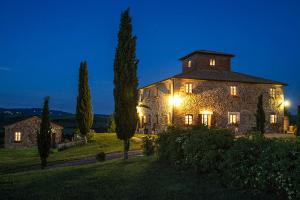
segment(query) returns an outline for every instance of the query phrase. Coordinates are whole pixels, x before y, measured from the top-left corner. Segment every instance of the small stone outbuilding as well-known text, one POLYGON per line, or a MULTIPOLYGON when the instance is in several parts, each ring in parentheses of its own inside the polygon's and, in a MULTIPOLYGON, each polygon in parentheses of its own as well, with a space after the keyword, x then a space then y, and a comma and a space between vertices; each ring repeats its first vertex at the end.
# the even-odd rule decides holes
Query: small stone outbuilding
MULTIPOLYGON (((41 120, 39 117, 34 116, 29 118, 15 123, 4 127, 5 129, 4 147, 7 148, 16 148, 33 147, 37 146, 37 137, 36 135, 40 128, 41 120)), ((52 147, 54 147, 62 141, 62 133, 63 127, 57 124, 53 123, 51 123, 52 132, 51 139, 51 143, 52 147)))

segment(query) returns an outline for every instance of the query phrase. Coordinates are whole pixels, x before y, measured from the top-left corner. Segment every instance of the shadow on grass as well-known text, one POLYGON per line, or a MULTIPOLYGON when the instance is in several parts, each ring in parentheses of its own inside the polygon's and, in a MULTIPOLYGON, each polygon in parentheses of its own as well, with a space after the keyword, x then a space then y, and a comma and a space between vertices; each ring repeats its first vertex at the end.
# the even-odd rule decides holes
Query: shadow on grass
POLYGON ((157 162, 154 157, 144 157, 140 158, 134 158, 127 161, 121 160, 117 160, 82 166, 53 169, 42 171, 41 170, 30 172, 10 174, 0 177, 0 189, 1 195, 4 195, 5 199, 111 199, 182 199, 267 199, 268 196, 254 195, 250 192, 224 188, 218 181, 218 177, 211 175, 196 176, 192 173, 179 171, 169 166, 157 162))

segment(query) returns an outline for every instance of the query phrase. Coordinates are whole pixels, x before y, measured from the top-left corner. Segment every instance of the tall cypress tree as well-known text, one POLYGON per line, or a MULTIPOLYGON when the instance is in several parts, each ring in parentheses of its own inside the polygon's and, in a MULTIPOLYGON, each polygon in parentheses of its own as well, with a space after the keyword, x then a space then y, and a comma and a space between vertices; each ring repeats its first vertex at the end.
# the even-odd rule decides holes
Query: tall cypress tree
POLYGON ((119 28, 118 39, 118 44, 116 50, 114 62, 114 92, 115 108, 115 112, 116 134, 119 139, 123 140, 124 144, 124 159, 128 159, 128 152, 130 144, 130 138, 134 136, 138 117, 137 116, 137 110, 136 108, 138 100, 138 93, 137 86, 138 88, 137 70, 136 45, 136 37, 132 33, 132 29, 131 18, 129 14, 129 9, 128 9, 121 13, 121 19, 119 28))
POLYGON ((265 114, 263 106, 263 95, 260 95, 258 98, 257 108, 256 115, 256 127, 257 131, 260 131, 262 135, 263 134, 265 133, 265 114))
POLYGON ((44 103, 42 115, 42 120, 40 125, 40 129, 41 130, 37 131, 37 137, 38 149, 41 161, 41 168, 44 169, 47 165, 47 159, 49 155, 51 144, 51 128, 49 116, 49 97, 46 97, 44 101, 44 103))
POLYGON ((300 105, 298 105, 297 118, 297 129, 296 136, 300 136, 300 105))
POLYGON ((87 134, 89 134, 91 128, 93 123, 93 115, 91 98, 90 89, 88 83, 88 71, 87 62, 85 61, 80 63, 79 74, 78 94, 77 98, 76 115, 77 124, 81 134, 85 139, 86 144, 87 142, 87 134))

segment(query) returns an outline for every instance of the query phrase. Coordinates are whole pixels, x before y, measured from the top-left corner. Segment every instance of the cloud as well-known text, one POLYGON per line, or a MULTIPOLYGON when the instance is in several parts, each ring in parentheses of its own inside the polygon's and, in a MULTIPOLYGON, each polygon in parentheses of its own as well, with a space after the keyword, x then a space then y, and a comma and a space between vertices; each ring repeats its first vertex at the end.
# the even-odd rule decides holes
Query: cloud
POLYGON ((11 68, 5 67, 0 67, 0 71, 11 71, 11 68))

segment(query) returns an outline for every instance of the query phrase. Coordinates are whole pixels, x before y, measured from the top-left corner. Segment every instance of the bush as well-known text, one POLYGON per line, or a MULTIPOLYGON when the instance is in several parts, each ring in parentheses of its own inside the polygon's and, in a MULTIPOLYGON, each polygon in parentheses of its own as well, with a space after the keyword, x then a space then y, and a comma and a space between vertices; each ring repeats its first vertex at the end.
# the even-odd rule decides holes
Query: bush
POLYGON ((300 146, 298 142, 294 142, 281 140, 273 140, 260 137, 253 137, 253 139, 241 138, 236 141, 231 149, 226 152, 224 167, 224 180, 234 186, 246 188, 250 188, 261 191, 265 191, 275 193, 279 196, 286 199, 296 199, 300 198, 299 190, 300 188, 300 159, 299 154, 300 146))
POLYGON ((96 154, 96 160, 101 162, 106 160, 106 154, 103 152, 99 152, 101 153, 96 154))
POLYGON ((142 147, 143 151, 143 154, 147 156, 153 155, 155 151, 155 140, 156 140, 155 136, 151 135, 146 135, 148 136, 144 136, 143 139, 142 147))

